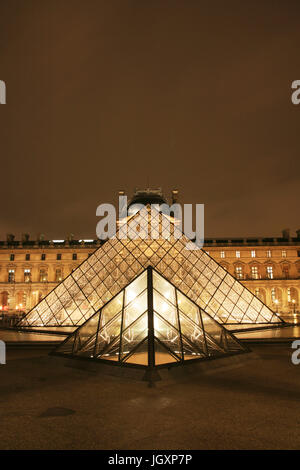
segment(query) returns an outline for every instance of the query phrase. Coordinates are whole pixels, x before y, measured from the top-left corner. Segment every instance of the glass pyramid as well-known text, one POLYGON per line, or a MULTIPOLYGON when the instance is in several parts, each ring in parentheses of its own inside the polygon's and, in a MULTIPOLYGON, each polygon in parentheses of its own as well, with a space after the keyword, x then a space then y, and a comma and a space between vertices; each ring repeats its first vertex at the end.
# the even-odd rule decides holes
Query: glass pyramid
POLYGON ((172 284, 150 266, 143 273, 138 276, 125 288, 98 311, 72 334, 55 350, 55 354, 89 358, 126 365, 133 365, 150 368, 168 366, 189 361, 209 359, 248 351, 236 338, 172 284))
POLYGON ((115 238, 109 239, 57 286, 17 324, 22 327, 53 326, 78 326, 82 324, 112 298, 149 265, 153 267, 198 305, 219 322, 228 324, 245 323, 259 324, 264 323, 282 323, 281 318, 269 308, 213 259, 203 249, 188 250, 185 246, 194 244, 177 228, 175 220, 148 206, 144 210, 120 222, 115 238), (139 225, 139 237, 123 238, 124 222, 139 225), (163 234, 169 229, 168 238, 163 234))

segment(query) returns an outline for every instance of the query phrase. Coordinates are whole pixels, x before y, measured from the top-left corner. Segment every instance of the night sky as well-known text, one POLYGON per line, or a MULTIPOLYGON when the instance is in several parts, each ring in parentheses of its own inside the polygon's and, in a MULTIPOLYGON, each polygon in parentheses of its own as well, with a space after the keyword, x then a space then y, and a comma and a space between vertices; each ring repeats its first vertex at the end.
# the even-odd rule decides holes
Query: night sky
POLYGON ((96 207, 101 203, 116 202, 117 190, 124 189, 129 196, 136 187, 162 187, 167 197, 173 187, 179 189, 181 203, 205 203, 205 237, 280 236, 281 230, 288 227, 293 231, 300 228, 299 205, 300 181, 300 107, 291 103, 291 82, 300 78, 300 0, 231 0, 205 1, 197 0, 0 0, 0 77, 7 85, 7 104, 0 107, 1 196, 0 239, 13 232, 18 240, 23 232, 29 232, 34 239, 39 232, 49 238, 64 238, 71 232, 77 237, 96 237, 96 207))

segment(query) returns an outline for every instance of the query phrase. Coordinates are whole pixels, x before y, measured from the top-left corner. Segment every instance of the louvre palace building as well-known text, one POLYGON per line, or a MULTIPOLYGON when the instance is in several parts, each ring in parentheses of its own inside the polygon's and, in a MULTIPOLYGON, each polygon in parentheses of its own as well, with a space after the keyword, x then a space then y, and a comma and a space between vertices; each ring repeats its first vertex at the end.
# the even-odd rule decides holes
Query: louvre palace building
MULTIPOLYGON (((0 241, 0 314, 2 318, 13 317, 19 317, 28 312, 38 303, 79 265, 104 243, 98 239, 75 240, 72 235, 63 240, 46 240, 43 235, 34 240, 27 234, 22 235, 21 240, 16 240, 13 234, 8 234, 5 241, 0 241)), ((287 229, 282 231, 281 236, 277 237, 270 237, 218 239, 214 238, 205 239, 204 250, 227 271, 237 279, 265 304, 284 318, 300 312, 299 300, 300 296, 300 230, 294 235, 287 229)), ((149 190, 135 192, 133 199, 141 202, 149 190)), ((176 201, 177 191, 172 192, 172 203, 176 201)), ((156 190, 155 194, 159 194, 160 200, 165 202, 160 190, 156 190)))

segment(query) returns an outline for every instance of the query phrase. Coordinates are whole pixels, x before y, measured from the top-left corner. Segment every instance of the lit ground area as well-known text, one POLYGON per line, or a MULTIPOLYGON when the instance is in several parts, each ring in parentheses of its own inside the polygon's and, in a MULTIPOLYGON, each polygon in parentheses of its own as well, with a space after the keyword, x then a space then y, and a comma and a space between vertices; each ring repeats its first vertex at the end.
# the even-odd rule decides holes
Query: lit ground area
POLYGON ((213 373, 201 373, 184 380, 168 380, 159 382, 156 388, 148 388, 145 382, 65 366, 66 362, 64 358, 48 356, 46 349, 8 349, 7 365, 0 365, 0 449, 209 449, 276 449, 281 448, 300 449, 300 367, 292 364, 290 343, 269 345, 251 345, 254 354, 240 356, 244 361, 219 369, 213 368, 213 373))

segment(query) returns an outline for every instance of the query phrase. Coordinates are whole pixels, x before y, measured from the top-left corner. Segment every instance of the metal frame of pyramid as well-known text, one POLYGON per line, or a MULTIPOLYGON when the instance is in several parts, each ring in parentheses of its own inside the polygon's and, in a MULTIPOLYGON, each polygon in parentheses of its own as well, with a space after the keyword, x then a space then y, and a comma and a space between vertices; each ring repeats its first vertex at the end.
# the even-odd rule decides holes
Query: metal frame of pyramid
POLYGON ((127 218, 126 222, 134 222, 139 220, 140 234, 138 239, 122 238, 122 225, 118 230, 115 237, 108 240, 83 262, 57 286, 19 322, 18 327, 80 326, 148 266, 152 266, 199 306, 219 322, 226 324, 284 324, 283 320, 221 266, 202 249, 188 250, 185 245, 193 243, 177 228, 173 219, 147 206, 144 211, 127 218), (171 228, 169 239, 162 237, 162 232, 171 228), (145 238, 151 232, 152 239, 145 238))
POLYGON ((68 357, 91 360, 108 364, 142 368, 147 370, 146 380, 153 375, 153 369, 176 366, 197 361, 208 360, 249 352, 233 335, 153 268, 149 266, 114 297, 58 346, 52 354, 68 357))

